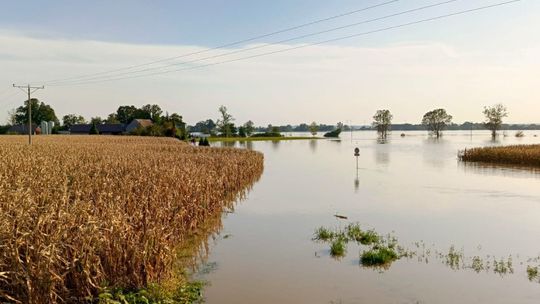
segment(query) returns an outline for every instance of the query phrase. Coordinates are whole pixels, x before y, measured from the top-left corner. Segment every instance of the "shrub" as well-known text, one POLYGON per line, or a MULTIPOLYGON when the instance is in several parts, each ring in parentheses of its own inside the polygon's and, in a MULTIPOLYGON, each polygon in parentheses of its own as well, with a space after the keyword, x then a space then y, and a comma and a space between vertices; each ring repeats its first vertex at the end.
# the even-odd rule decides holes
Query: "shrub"
POLYGON ((324 137, 332 138, 336 138, 339 137, 340 134, 342 130, 338 128, 339 129, 337 129, 333 131, 328 132, 324 134, 324 137))

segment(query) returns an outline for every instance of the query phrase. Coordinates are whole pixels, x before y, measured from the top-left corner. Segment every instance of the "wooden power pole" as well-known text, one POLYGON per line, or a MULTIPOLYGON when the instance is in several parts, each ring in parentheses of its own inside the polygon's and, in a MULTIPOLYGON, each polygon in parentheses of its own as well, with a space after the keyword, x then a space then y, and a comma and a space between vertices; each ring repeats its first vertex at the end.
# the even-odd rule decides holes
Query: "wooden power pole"
POLYGON ((32 116, 31 107, 31 94, 36 91, 40 89, 44 89, 44 86, 37 87, 33 86, 29 85, 31 84, 17 86, 17 85, 13 84, 13 87, 18 88, 26 92, 28 98, 27 102, 28 108, 28 141, 30 146, 32 143, 32 119, 31 114, 32 116))

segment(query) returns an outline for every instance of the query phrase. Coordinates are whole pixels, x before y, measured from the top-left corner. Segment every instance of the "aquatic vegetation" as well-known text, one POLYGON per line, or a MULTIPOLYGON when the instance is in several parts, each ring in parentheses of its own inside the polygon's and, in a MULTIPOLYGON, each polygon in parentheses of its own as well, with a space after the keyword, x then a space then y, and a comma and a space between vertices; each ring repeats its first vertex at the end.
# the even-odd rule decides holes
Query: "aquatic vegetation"
POLYGON ((356 241, 358 241, 362 244, 365 245, 369 245, 374 244, 379 242, 380 238, 378 234, 373 230, 369 230, 362 233, 359 240, 356 241))
POLYGON ((187 282, 178 270, 179 249, 194 235, 208 236, 200 231, 210 218, 221 217, 221 212, 244 194, 261 175, 263 168, 263 157, 260 153, 238 149, 193 147, 171 138, 104 136, 36 136, 33 146, 29 147, 24 136, 0 137, 0 245, 0 301, 29 303, 46 302, 55 303, 93 298, 106 290, 119 290, 139 294, 153 284, 166 286, 171 281, 171 292, 187 282))
POLYGON ((474 271, 478 273, 484 270, 484 263, 482 259, 478 256, 474 256, 472 262, 471 267, 474 271))
POLYGON ((512 257, 510 256, 506 261, 501 258, 498 262, 495 258, 493 261, 493 271, 498 274, 503 275, 514 272, 513 268, 512 257))
POLYGON ((337 238, 332 241, 330 249, 330 254, 334 257, 341 257, 345 256, 346 252, 346 240, 342 238, 337 238))
POLYGON ((321 226, 315 231, 315 235, 313 239, 313 240, 320 241, 328 241, 332 240, 335 236, 335 233, 329 229, 326 228, 321 226))
POLYGON ((365 266, 379 266, 391 263, 399 258, 399 256, 394 249, 390 248, 386 246, 375 246, 369 250, 361 252, 360 260, 361 264, 365 266))
POLYGON ((446 265, 448 265, 452 270, 460 269, 460 266, 463 260, 463 252, 459 252, 455 250, 454 246, 452 245, 449 250, 448 254, 446 256, 446 265))
POLYGON ((458 156, 461 161, 470 162, 481 162, 490 163, 507 164, 533 166, 540 166, 540 145, 516 145, 512 146, 492 147, 487 147, 468 149, 459 152, 458 156))
MULTIPOLYGON (((453 244, 447 251, 441 252, 434 248, 435 244, 428 247, 424 241, 419 241, 412 243, 412 249, 400 245, 397 238, 392 234, 388 234, 383 237, 374 230, 361 230, 359 223, 350 223, 343 229, 338 229, 332 230, 320 226, 316 231, 314 240, 322 240, 327 242, 331 242, 330 252, 333 257, 343 257, 346 253, 348 242, 355 242, 359 245, 368 247, 360 252, 360 258, 359 263, 365 267, 374 267, 374 269, 385 270, 389 268, 392 262, 404 258, 410 259, 416 256, 416 260, 421 263, 429 263, 431 256, 453 270, 464 270, 471 269, 477 273, 484 272, 489 272, 503 276, 514 273, 513 257, 511 255, 506 258, 497 258, 491 255, 483 257, 479 255, 475 255, 471 257, 465 256, 464 249, 458 250, 453 244)), ((528 265, 526 270, 530 281, 538 280, 540 284, 540 266, 532 266, 528 265)), ((540 263, 540 256, 526 260, 530 263, 540 263)), ((478 245, 475 250, 482 251, 482 246, 478 245)))
POLYGON ((350 223, 345 229, 347 237, 351 240, 358 241, 356 242, 361 242, 361 240, 363 236, 363 232, 361 229, 359 224, 355 223, 350 223))
POLYGON ((539 267, 537 266, 533 266, 527 265, 527 269, 526 269, 529 281, 539 280, 537 281, 540 282, 540 276, 539 267))

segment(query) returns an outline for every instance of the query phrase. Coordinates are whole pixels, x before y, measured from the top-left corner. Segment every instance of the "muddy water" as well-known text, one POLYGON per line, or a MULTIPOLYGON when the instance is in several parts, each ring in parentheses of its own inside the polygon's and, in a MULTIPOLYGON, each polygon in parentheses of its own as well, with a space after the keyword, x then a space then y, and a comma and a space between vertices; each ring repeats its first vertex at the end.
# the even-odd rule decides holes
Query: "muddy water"
POLYGON ((528 259, 540 256, 540 171, 507 167, 502 168, 458 163, 456 155, 458 150, 470 147, 522 143, 540 143, 540 132, 528 131, 525 138, 505 137, 494 143, 486 132, 447 132, 441 140, 430 139, 422 132, 407 132, 404 138, 396 131, 385 144, 378 143, 373 132, 358 132, 342 134, 341 141, 322 140, 314 141, 261 142, 239 145, 265 153, 265 172, 246 200, 239 203, 233 213, 224 215, 222 234, 212 244, 208 261, 215 268, 203 278, 210 283, 205 290, 206 303, 503 303, 540 303, 540 283, 527 279, 526 265, 539 265, 528 259), (418 256, 398 260, 385 270, 362 267, 358 261, 362 248, 349 243, 347 255, 339 261, 330 257, 328 245, 312 241, 314 229, 320 226, 342 228, 347 222, 358 222, 365 228, 372 228, 383 234, 394 232, 400 244, 416 252, 418 256), (467 257, 478 256, 487 261, 512 257, 513 273, 501 274, 488 269, 478 273, 471 269, 453 269, 445 264, 445 255, 452 245, 467 257), (361 149, 357 171, 353 150, 356 146, 361 149), (428 256, 416 246, 418 241, 431 250, 428 256), (334 217, 336 213, 348 216, 348 220, 339 220, 334 217))

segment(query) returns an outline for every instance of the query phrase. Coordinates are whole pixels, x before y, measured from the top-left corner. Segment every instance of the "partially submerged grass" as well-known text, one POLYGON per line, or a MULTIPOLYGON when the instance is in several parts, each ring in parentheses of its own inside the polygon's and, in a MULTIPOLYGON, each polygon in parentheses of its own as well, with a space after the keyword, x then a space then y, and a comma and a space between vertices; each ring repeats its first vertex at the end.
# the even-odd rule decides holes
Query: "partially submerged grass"
POLYGON ((162 138, 107 136, 36 136, 32 147, 27 146, 25 136, 0 137, 0 292, 0 302, 41 303, 82 302, 111 290, 135 298, 145 294, 151 286, 167 286, 172 295, 188 283, 175 273, 180 248, 194 235, 207 236, 199 231, 209 219, 221 216, 221 212, 248 189, 261 175, 263 168, 263 156, 259 153, 246 150, 219 148, 195 148, 172 139, 162 138))
POLYGON ((333 239, 335 235, 335 233, 329 229, 326 228, 321 226, 322 227, 317 228, 315 232, 315 235, 313 239, 317 241, 329 241, 333 239))
POLYGON ((532 266, 528 265, 527 268, 527 274, 529 281, 532 281, 539 280, 540 283, 540 276, 539 267, 537 266, 532 266))
POLYGON ((467 162, 478 162, 516 165, 540 167, 540 145, 513 145, 515 146, 485 147, 461 150, 458 156, 460 160, 467 162))
POLYGON ((346 240, 343 238, 337 238, 332 241, 330 249, 330 254, 334 257, 341 257, 345 256, 346 252, 346 240))
POLYGON ((370 249, 361 253, 360 260, 361 264, 365 266, 380 266, 387 265, 400 258, 398 254, 393 248, 377 245, 370 249))

